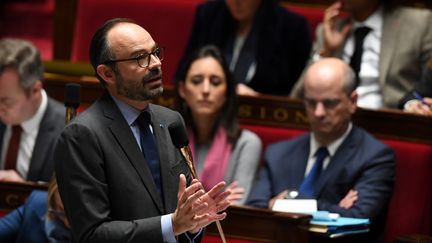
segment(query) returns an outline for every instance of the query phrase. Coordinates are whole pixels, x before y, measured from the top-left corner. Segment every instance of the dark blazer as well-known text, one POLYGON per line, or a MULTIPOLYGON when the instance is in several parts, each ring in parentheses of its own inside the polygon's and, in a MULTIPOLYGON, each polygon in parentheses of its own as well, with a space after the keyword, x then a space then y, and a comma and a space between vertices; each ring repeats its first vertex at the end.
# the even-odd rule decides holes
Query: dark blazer
MULTIPOLYGON (((314 196, 317 200, 319 209, 341 214, 342 216, 351 217, 370 218, 372 222, 384 220, 386 207, 390 198, 393 186, 395 169, 394 154, 391 149, 360 128, 353 126, 352 130, 333 156, 328 166, 322 173, 318 181, 318 187, 314 196), (347 210, 337 205, 342 200, 351 188, 359 192, 359 198, 351 208, 347 210)), ((265 152, 265 163, 254 185, 247 201, 248 205, 267 208, 270 199, 286 189, 298 189, 304 177, 309 153, 310 133, 291 140, 279 142, 268 146, 265 152)))
POLYGON ((7 243, 48 243, 45 231, 45 218, 47 210, 47 191, 33 191, 26 201, 24 205, 14 210, 0 219, 0 242, 7 243))
MULTIPOLYGON (((65 125, 65 107, 60 103, 48 97, 48 105, 40 124, 39 131, 35 142, 35 146, 31 157, 29 171, 26 180, 31 181, 49 181, 53 175, 54 165, 52 156, 55 142, 65 125)), ((1 151, 4 132, 6 127, 4 123, 0 123, 0 151, 1 151)))
MULTIPOLYGON (((73 120, 65 129, 60 137, 55 149, 54 157, 56 162, 55 167, 60 194, 64 203, 66 214, 72 227, 72 233, 75 242, 163 242, 161 227, 161 215, 171 213, 176 209, 179 177, 180 173, 185 174, 190 180, 190 173, 178 150, 173 146, 167 126, 176 120, 182 119, 179 113, 157 105, 150 105, 149 110, 152 115, 152 123, 160 158, 162 182, 164 201, 159 195, 146 162, 129 126, 115 103, 109 94, 105 93, 100 99, 73 120)), ((186 242, 184 234, 178 238, 180 242, 186 242)))
MULTIPOLYGON (((309 55, 311 44, 309 29, 306 19, 303 17, 288 11, 272 0, 261 1, 263 5, 261 8, 262 14, 258 20, 260 31, 258 34, 258 49, 256 53, 257 66, 255 75, 247 85, 257 91, 265 94, 278 95, 288 95, 292 87, 299 77, 304 68, 309 55)), ((183 57, 178 66, 177 76, 181 67, 188 55, 198 48, 207 44, 213 44, 217 46, 224 52, 235 34, 236 28, 236 21, 232 17, 224 1, 209 1, 198 6, 196 12, 193 28, 183 57)))

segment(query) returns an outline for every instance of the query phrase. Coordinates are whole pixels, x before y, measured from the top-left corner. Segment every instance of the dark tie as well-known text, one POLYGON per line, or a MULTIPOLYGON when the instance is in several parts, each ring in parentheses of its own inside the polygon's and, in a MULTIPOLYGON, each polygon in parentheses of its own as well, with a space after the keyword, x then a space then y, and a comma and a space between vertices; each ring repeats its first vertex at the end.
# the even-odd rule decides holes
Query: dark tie
POLYGON ((363 52, 363 46, 364 40, 366 36, 371 30, 371 28, 364 26, 365 27, 360 27, 355 29, 354 34, 354 51, 352 57, 351 55, 350 64, 355 74, 356 78, 356 86, 358 86, 360 82, 359 75, 360 70, 361 68, 361 64, 363 52))
POLYGON ((12 134, 9 143, 7 151, 6 156, 5 170, 15 170, 17 161, 18 153, 20 142, 21 132, 22 134, 22 129, 20 125, 15 125, 13 126, 12 127, 12 134))
POLYGON ((151 122, 150 116, 150 112, 142 112, 137 119, 138 124, 140 131, 140 141, 142 152, 150 170, 157 189, 159 193, 162 198, 161 174, 160 169, 159 156, 157 147, 153 133, 151 131, 149 126, 151 122))
POLYGON ((329 154, 329 153, 326 147, 320 147, 315 154, 316 158, 315 164, 313 166, 309 173, 304 179, 301 185, 300 184, 299 192, 308 197, 313 197, 314 195, 316 184, 321 173, 323 165, 323 162, 325 159, 329 154))

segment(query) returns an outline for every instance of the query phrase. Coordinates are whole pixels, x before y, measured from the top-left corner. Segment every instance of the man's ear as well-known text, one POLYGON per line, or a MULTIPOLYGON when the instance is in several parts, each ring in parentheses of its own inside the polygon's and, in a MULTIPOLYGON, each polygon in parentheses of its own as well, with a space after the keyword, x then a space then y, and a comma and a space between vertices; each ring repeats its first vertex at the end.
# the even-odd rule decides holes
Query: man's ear
POLYGON ((39 93, 42 89, 43 85, 41 80, 37 80, 34 84, 31 89, 31 91, 34 95, 34 93, 39 93))
POLYGON ((354 114, 357 108, 358 93, 354 90, 351 94, 350 99, 352 104, 351 105, 351 109, 350 109, 352 114, 354 114))
POLYGON ((97 66, 96 71, 99 76, 108 84, 114 84, 116 80, 115 79, 115 75, 111 68, 104 64, 101 64, 97 66))

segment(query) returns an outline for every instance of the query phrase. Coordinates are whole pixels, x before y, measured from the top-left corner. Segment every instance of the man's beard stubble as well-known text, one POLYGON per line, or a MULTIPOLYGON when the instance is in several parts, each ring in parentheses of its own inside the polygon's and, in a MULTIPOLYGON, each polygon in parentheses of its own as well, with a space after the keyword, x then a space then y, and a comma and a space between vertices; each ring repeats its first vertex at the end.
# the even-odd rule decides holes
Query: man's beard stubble
POLYGON ((157 87, 152 89, 148 89, 145 85, 151 80, 158 79, 162 79, 162 73, 161 69, 153 69, 139 81, 133 80, 125 80, 120 73, 116 73, 117 84, 117 88, 118 94, 122 95, 132 100, 141 101, 150 100, 159 96, 163 93, 163 86, 161 85, 157 87))

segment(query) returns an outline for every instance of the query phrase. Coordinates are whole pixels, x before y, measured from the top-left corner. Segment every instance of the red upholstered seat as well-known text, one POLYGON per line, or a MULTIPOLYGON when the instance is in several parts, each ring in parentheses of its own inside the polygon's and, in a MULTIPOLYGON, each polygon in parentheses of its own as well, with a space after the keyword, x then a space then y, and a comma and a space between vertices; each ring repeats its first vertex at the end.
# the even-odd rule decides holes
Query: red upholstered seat
POLYGON ((190 33, 196 6, 201 0, 160 0, 156 1, 152 0, 127 0, 117 1, 95 0, 79 0, 78 5, 73 43, 71 55, 72 61, 89 61, 89 56, 88 51, 91 38, 96 29, 104 22, 109 19, 117 17, 123 17, 132 19, 149 31, 155 41, 161 46, 166 48, 163 64, 164 78, 166 84, 171 83, 173 75, 176 69, 178 61, 182 55, 190 33))
POLYGON ((396 154, 396 179, 393 194, 390 202, 389 211, 386 223, 386 242, 393 242, 396 237, 402 234, 423 234, 432 235, 432 145, 413 143, 394 140, 384 140, 384 142, 393 148, 396 154))

